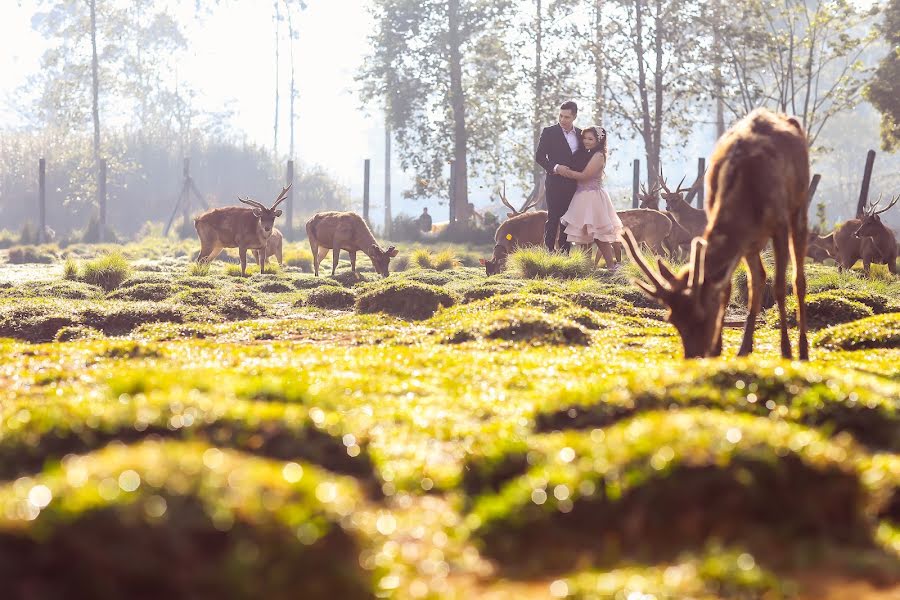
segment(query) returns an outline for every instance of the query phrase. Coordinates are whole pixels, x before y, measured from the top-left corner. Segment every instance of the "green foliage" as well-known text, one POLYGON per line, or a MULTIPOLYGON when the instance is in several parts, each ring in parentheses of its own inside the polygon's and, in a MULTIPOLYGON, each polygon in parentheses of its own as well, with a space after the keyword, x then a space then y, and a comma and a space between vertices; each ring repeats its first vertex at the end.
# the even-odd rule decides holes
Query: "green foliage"
POLYGON ((400 317, 404 319, 417 320, 426 319, 432 316, 439 308, 453 306, 456 302, 456 298, 452 295, 439 287, 406 280, 389 279, 381 283, 374 284, 366 288, 357 300, 357 311, 364 314, 380 312, 400 317))
POLYGON ((49 264, 56 261, 56 257, 51 253, 47 247, 35 246, 18 246, 12 247, 8 250, 8 262, 11 264, 21 264, 38 263, 49 264))
POLYGON ((192 262, 188 269, 187 274, 192 277, 206 277, 210 275, 211 271, 211 263, 207 261, 202 262, 192 262))
POLYGON ((881 132, 882 148, 889 152, 895 150, 900 144, 900 55, 897 50, 900 45, 900 0, 889 0, 883 8, 884 19, 881 25, 881 31, 890 50, 882 59, 873 77, 864 91, 865 96, 881 114, 881 132))
POLYGON ((410 264, 420 268, 441 271, 458 268, 460 264, 453 250, 448 248, 435 253, 429 249, 423 248, 414 251, 410 256, 410 264))
POLYGON ((307 294, 302 304, 320 308, 346 310, 353 308, 356 301, 356 295, 351 291, 343 287, 331 286, 323 286, 314 289, 307 294))
POLYGON ((552 253, 543 248, 533 247, 529 248, 521 248, 512 253, 508 259, 508 269, 518 276, 526 279, 547 278, 571 279, 588 277, 593 272, 593 263, 585 254, 574 251, 570 254, 558 253, 552 253))
POLYGON ((171 282, 159 283, 151 283, 139 283, 121 288, 109 294, 109 298, 113 299, 130 300, 137 300, 162 301, 172 296, 180 291, 180 287, 171 282))
POLYGON ((585 327, 574 320, 561 315, 549 314, 536 309, 519 307, 520 308, 498 309, 485 313, 475 314, 460 324, 449 328, 445 339, 449 343, 457 343, 486 340, 496 340, 525 343, 531 345, 572 345, 585 346, 590 344, 591 339, 585 327))
POLYGON ((875 316, 848 323, 833 326, 821 331, 814 341, 815 345, 833 350, 853 350, 875 348, 900 348, 900 313, 894 313, 875 316))
POLYGON ((322 277, 318 277, 310 275, 304 275, 293 280, 293 285, 296 289, 301 290, 313 289, 324 286, 329 286, 333 287, 342 285, 333 279, 322 277))
POLYGON ((91 285, 95 285, 107 291, 111 291, 115 289, 130 276, 132 270, 128 262, 120 252, 112 252, 85 262, 81 266, 79 279, 91 285))
MULTIPOLYGON (((806 306, 807 324, 809 328, 822 328, 833 324, 844 323, 872 316, 873 312, 871 308, 857 301, 844 298, 840 293, 829 292, 814 294, 807 294, 806 299, 806 306)), ((786 303, 788 326, 796 326, 796 297, 788 296, 786 303)), ((777 307, 772 307, 765 312, 766 322, 772 327, 778 326, 779 318, 777 307)))

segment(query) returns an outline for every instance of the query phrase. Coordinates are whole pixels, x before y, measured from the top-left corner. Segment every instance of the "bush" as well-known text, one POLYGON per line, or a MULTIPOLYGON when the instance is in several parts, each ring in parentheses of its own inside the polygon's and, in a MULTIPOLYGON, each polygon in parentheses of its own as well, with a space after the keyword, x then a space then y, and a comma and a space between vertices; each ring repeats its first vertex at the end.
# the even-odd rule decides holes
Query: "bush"
POLYGON ((63 279, 73 281, 78 280, 79 276, 79 267, 77 262, 72 258, 67 258, 64 265, 63 272, 63 279))
POLYGON ((593 264, 589 257, 580 252, 574 251, 569 254, 554 252, 552 253, 543 248, 534 247, 518 249, 508 257, 508 269, 522 278, 530 279, 545 278, 572 279, 589 277, 593 270, 593 264))
POLYGON ((373 313, 382 312, 406 319, 415 320, 427 319, 433 315, 439 308, 452 306, 457 301, 450 293, 438 287, 411 281, 393 279, 371 287, 359 297, 356 305, 359 313, 373 313))
POLYGON ((585 346, 590 344, 590 336, 583 326, 564 316, 547 314, 531 308, 514 308, 506 310, 497 310, 474 314, 461 326, 451 326, 444 340, 448 343, 458 343, 482 340, 495 340, 512 341, 536 345, 576 345, 585 346))
POLYGON ((355 294, 346 288, 333 286, 323 286, 310 291, 303 302, 304 305, 327 309, 335 309, 342 310, 351 309, 354 305, 356 298, 355 294))
POLYGON ((890 313, 866 318, 849 323, 833 326, 821 331, 814 341, 814 345, 833 350, 855 350, 875 348, 900 348, 900 313, 890 313))
POLYGON ((18 246, 8 249, 8 262, 11 264, 49 264, 55 262, 55 256, 43 247, 35 246, 18 246))
MULTIPOLYGON (((806 304, 807 324, 809 328, 815 329, 865 318, 873 315, 872 309, 865 305, 855 301, 842 298, 839 293, 825 292, 818 294, 809 294, 806 298, 806 304)), ((786 305, 788 326, 796 326, 796 314, 797 308, 796 297, 792 296, 787 298, 786 305)), ((765 311, 766 322, 771 326, 775 327, 779 325, 779 314, 776 306, 765 311)))
POLYGON ((294 250, 285 252, 283 257, 284 263, 286 266, 299 268, 305 272, 313 272, 313 257, 310 251, 306 250, 294 250))
POLYGON ((107 291, 111 291, 115 289, 131 275, 131 269, 127 260, 119 252, 112 252, 84 263, 81 268, 79 279, 89 284, 98 286, 107 291))

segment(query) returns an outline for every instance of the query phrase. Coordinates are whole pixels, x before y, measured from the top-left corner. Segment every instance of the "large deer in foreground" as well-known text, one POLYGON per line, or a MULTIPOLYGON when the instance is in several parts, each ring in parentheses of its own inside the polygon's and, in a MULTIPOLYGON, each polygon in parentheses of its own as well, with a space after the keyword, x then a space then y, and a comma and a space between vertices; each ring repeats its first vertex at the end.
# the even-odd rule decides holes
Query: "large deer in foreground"
POLYGON ((330 248, 333 252, 332 277, 336 272, 340 251, 345 249, 349 253, 352 273, 356 276, 356 256, 359 250, 369 257, 376 272, 384 277, 388 277, 390 259, 398 255, 398 251, 392 246, 385 250, 381 248, 365 221, 358 214, 351 212, 328 211, 315 214, 306 223, 306 230, 312 254, 315 276, 319 275, 319 264, 330 248))
POLYGON ((735 124, 717 143, 706 178, 706 206, 709 222, 702 238, 694 238, 689 266, 674 274, 660 259, 658 272, 654 272, 639 252, 633 236, 626 230, 624 239, 629 253, 645 274, 647 281, 634 281, 644 292, 669 308, 668 319, 680 333, 686 358, 721 355, 723 322, 731 288, 731 275, 742 257, 748 266, 750 291, 748 313, 739 355, 751 354, 753 347, 753 335, 767 276, 760 254, 769 240, 773 241, 775 260, 775 292, 780 318, 782 357, 791 358, 785 302, 788 253, 793 257, 794 289, 797 293, 800 360, 808 359, 805 298, 806 290, 804 263, 807 240, 807 202, 809 179, 808 144, 802 127, 796 119, 757 109, 735 124))
POLYGON ((286 199, 290 184, 281 192, 272 206, 268 208, 257 201, 238 197, 239 201, 253 208, 233 206, 211 209, 195 219, 194 224, 201 242, 201 249, 197 257, 197 262, 210 262, 225 248, 238 248, 240 259, 242 276, 246 276, 247 249, 259 250, 260 273, 264 273, 267 256, 267 242, 274 229, 274 220, 282 215, 282 211, 277 209, 278 205, 286 199))

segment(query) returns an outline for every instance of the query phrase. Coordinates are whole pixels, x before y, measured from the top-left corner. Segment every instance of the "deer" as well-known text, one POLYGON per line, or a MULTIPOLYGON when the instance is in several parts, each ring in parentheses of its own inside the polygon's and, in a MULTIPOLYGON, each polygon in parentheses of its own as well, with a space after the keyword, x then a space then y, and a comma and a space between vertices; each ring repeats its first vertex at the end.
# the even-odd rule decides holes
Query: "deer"
MULTIPOLYGON (((283 255, 283 234, 277 228, 273 228, 271 236, 268 239, 266 245, 266 256, 267 258, 274 256, 281 267, 283 263, 282 257, 283 255)), ((261 260, 261 255, 258 249, 252 249, 251 251, 256 262, 262 266, 261 260)))
POLYGON ((801 124, 796 118, 775 114, 765 109, 757 109, 733 125, 717 142, 705 181, 709 221, 703 235, 692 240, 689 264, 675 273, 660 259, 654 272, 638 250, 637 243, 630 231, 622 233, 626 248, 646 278, 633 281, 643 292, 669 309, 667 318, 680 334, 685 358, 721 356, 725 312, 730 295, 732 274, 741 258, 746 262, 749 274, 748 314, 738 355, 750 355, 753 350, 753 336, 764 290, 766 275, 760 253, 771 238, 773 243, 775 262, 775 294, 780 318, 781 356, 790 359, 792 352, 787 330, 786 295, 786 274, 789 255, 793 258, 794 288, 797 295, 797 319, 799 327, 799 359, 808 361, 808 347, 805 304, 806 284, 804 261, 808 237, 807 208, 809 169, 808 143, 801 124))
POLYGON ((839 270, 850 269, 861 257, 864 271, 869 276, 871 263, 886 264, 891 274, 897 274, 897 263, 898 247, 894 235, 882 222, 879 215, 890 209, 900 200, 900 195, 892 199, 886 208, 875 211, 882 198, 864 209, 863 214, 856 219, 848 220, 835 229, 834 239, 837 250, 839 270))
POLYGON ((835 233, 832 232, 824 236, 819 235, 816 231, 810 231, 808 239, 807 252, 807 256, 816 262, 823 262, 830 258, 836 258, 838 255, 837 247, 835 241, 835 233))
POLYGON ((660 171, 660 183, 663 191, 662 196, 666 201, 666 210, 672 214, 675 220, 687 230, 692 238, 702 235, 707 225, 707 215, 704 210, 691 207, 689 203, 684 200, 684 192, 690 192, 692 188, 682 188, 684 176, 673 193, 667 186, 661 170, 660 171))
POLYGON ((674 214, 668 210, 660 211, 659 207, 659 194, 661 186, 658 182, 648 191, 644 184, 640 184, 640 191, 638 195, 640 201, 639 208, 659 211, 666 215, 669 219, 672 225, 669 235, 663 240, 662 245, 665 250, 670 257, 681 255, 682 251, 689 252, 690 244, 693 237, 677 220, 674 214))
POLYGON ((501 189, 498 193, 501 203, 509 209, 507 220, 500 224, 495 233, 495 245, 490 259, 479 258, 479 263, 485 267, 487 276, 498 274, 505 269, 507 259, 510 252, 519 247, 530 246, 538 246, 543 244, 544 229, 547 217, 547 210, 528 212, 537 205, 539 198, 537 191, 529 198, 518 209, 511 204, 506 195, 505 181, 501 189))
POLYGON ((268 208, 256 201, 238 196, 240 202, 247 204, 250 208, 234 206, 215 208, 204 213, 194 220, 194 225, 201 242, 201 248, 196 262, 212 262, 224 248, 238 248, 241 266, 241 275, 246 276, 247 249, 259 250, 260 272, 264 274, 267 242, 274 229, 274 220, 282 215, 282 211, 277 208, 286 198, 291 185, 284 187, 272 206, 268 208))
POLYGON ((617 212, 623 226, 629 229, 638 242, 646 245, 654 252, 658 254, 664 254, 663 242, 669 235, 672 229, 672 222, 663 212, 651 209, 632 209, 617 212))
POLYGON ((333 250, 332 278, 336 273, 340 251, 345 250, 349 253, 352 273, 355 277, 359 277, 356 268, 356 254, 360 251, 368 256, 376 272, 383 277, 388 277, 390 259, 397 256, 398 252, 393 245, 386 250, 381 248, 367 224, 360 215, 352 212, 328 211, 314 214, 306 223, 306 230, 313 258, 315 276, 319 276, 319 263, 327 254, 329 249, 333 250))

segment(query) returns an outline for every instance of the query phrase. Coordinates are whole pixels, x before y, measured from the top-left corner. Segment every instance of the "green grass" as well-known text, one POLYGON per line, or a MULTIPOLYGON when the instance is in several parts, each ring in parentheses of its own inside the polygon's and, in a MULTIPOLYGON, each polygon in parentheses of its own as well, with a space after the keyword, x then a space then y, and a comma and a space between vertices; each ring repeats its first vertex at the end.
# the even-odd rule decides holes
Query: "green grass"
POLYGON ((524 248, 517 250, 510 255, 507 263, 508 269, 518 276, 527 279, 535 279, 548 278, 571 279, 588 277, 593 272, 593 263, 586 255, 573 250, 570 254, 558 253, 552 253, 542 248, 524 248))
MULTIPOLYGON (((228 277, 218 262, 207 272, 192 269, 197 243, 156 239, 121 247, 80 245, 67 248, 77 277, 59 280, 58 267, 0 267, 0 580, 48 597, 103 584, 108 595, 204 596, 231 597, 281 596, 437 598, 612 597, 639 593, 678 599, 817 597, 836 580, 893 593, 900 569, 900 352, 896 344, 896 282, 841 273, 823 264, 807 267, 818 322, 808 363, 780 360, 778 328, 760 327, 753 357, 736 359, 741 330, 726 328, 722 359, 683 361, 678 333, 661 319, 664 311, 628 282, 629 274, 573 269, 567 279, 548 269, 531 279, 514 270, 489 278, 471 261, 491 248, 450 247, 463 265, 443 270, 417 267, 381 279, 365 261, 357 278, 341 263, 337 278, 312 276, 289 264, 281 274, 228 277), (110 292, 78 280, 78 266, 118 249, 134 271, 110 292), (823 309, 835 298, 868 317, 838 325, 844 314, 823 309)), ((424 246, 404 245, 401 257, 424 246)))
POLYGON ((86 283, 100 287, 107 291, 114 290, 131 275, 132 270, 126 258, 120 252, 112 252, 87 261, 80 265, 78 279, 86 283))

